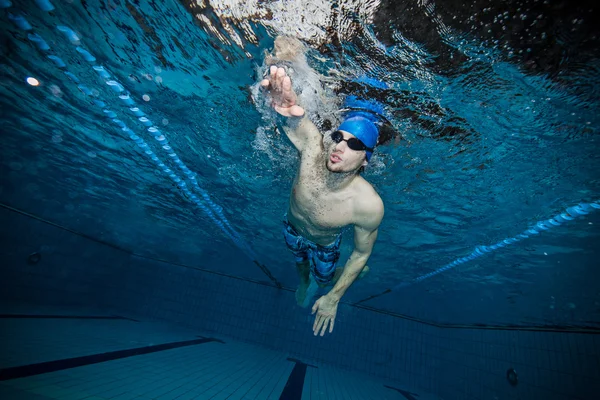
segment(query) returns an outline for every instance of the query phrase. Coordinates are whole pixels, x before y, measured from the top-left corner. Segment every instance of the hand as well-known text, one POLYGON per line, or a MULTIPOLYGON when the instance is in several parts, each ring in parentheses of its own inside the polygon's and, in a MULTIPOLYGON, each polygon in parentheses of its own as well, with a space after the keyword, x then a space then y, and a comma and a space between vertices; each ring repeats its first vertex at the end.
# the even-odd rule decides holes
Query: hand
POLYGON ((329 324, 329 334, 333 331, 335 319, 337 312, 338 301, 333 299, 327 295, 326 295, 319 298, 315 303, 312 309, 312 314, 317 313, 313 327, 313 330, 315 337, 321 329, 320 336, 323 336, 329 324))
POLYGON ((272 105, 276 112, 287 117, 299 117, 304 115, 304 109, 296 104, 297 97, 292 88, 290 77, 286 74, 285 68, 270 66, 270 74, 265 77, 261 82, 261 87, 270 91, 272 98, 272 105))

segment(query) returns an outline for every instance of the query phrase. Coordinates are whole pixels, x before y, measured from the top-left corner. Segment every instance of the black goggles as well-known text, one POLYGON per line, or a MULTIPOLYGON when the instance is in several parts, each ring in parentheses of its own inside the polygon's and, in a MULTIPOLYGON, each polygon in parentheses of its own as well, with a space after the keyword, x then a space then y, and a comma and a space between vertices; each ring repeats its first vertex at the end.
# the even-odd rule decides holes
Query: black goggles
POLYGON ((360 140, 356 138, 352 138, 346 139, 343 138, 343 133, 339 130, 331 133, 331 139, 336 143, 340 143, 341 141, 345 141, 350 149, 357 151, 366 151, 373 152, 373 148, 366 147, 366 145, 360 140))

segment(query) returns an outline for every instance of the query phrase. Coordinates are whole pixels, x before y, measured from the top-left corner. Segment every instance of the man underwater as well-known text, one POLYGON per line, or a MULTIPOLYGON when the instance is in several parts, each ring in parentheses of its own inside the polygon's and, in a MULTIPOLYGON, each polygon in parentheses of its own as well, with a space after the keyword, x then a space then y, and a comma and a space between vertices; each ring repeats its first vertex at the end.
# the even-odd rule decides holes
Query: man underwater
POLYGON ((379 132, 376 115, 378 111, 368 101, 353 99, 366 111, 350 111, 337 130, 324 136, 305 114, 304 109, 299 105, 289 77, 284 68, 272 65, 260 85, 270 94, 274 110, 281 115, 288 118, 285 133, 300 154, 300 163, 292 188, 288 210, 284 224, 284 235, 287 246, 295 256, 301 283, 295 297, 300 305, 305 303, 307 291, 310 285, 310 274, 321 288, 333 284, 333 288, 313 304, 312 313, 317 313, 313 327, 314 335, 333 331, 339 301, 353 282, 368 270, 367 263, 372 251, 384 213, 383 201, 370 184, 359 174, 369 162, 378 140, 379 132), (343 226, 354 225, 354 248, 343 269, 336 269, 343 226))

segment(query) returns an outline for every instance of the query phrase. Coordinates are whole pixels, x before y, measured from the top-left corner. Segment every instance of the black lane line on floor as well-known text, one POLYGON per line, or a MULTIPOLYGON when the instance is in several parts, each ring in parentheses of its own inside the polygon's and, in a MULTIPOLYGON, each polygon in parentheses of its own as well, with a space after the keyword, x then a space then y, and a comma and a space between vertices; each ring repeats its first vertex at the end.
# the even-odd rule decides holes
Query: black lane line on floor
POLYGON ((384 387, 394 390, 398 392, 404 396, 407 400, 417 400, 418 394, 409 392, 404 390, 384 385, 384 387))
POLYGON ((214 342, 219 342, 217 343, 225 344, 225 341, 219 339, 213 338, 207 338, 203 336, 195 336, 203 339, 209 339, 214 342))
POLYGON ((124 350, 115 351, 79 357, 52 361, 3 369, 0 369, 0 381, 26 377, 52 372, 84 366, 94 364, 130 357, 158 352, 183 347, 218 341, 211 338, 200 339, 162 344, 124 350))
POLYGON ((73 315, 60 315, 38 314, 0 314, 0 319, 64 319, 84 319, 117 320, 127 320, 137 322, 140 322, 136 320, 129 318, 118 316, 95 316, 73 315))
POLYGON ((291 358, 286 359, 295 363, 295 365, 278 400, 301 400, 302 396, 307 367, 317 368, 315 365, 306 364, 299 360, 291 358))

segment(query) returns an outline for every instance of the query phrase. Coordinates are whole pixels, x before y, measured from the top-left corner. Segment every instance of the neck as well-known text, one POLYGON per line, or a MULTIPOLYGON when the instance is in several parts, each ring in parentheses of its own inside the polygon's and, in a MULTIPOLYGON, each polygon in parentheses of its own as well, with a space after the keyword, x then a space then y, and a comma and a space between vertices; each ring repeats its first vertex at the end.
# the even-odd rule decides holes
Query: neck
POLYGON ((326 156, 322 160, 324 167, 324 178, 325 184, 327 188, 333 191, 338 191, 343 189, 349 186, 354 180, 358 176, 357 171, 343 172, 334 172, 330 171, 327 167, 327 161, 326 156))

